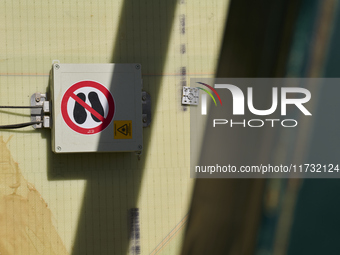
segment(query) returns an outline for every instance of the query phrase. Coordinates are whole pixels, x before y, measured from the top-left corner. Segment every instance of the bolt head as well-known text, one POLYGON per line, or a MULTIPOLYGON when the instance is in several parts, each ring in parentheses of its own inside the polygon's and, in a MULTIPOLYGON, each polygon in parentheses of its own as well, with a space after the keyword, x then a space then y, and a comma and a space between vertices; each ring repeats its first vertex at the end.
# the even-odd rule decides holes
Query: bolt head
POLYGON ((142 145, 138 145, 138 149, 142 150, 140 149, 142 149, 142 145))
POLYGON ((61 147, 59 145, 57 148, 58 151, 61 151, 61 147))
POLYGON ((138 65, 135 65, 135 67, 137 70, 140 69, 140 65, 136 64, 138 65))
POLYGON ((188 94, 188 99, 191 100, 194 98, 194 95, 191 93, 188 94))
POLYGON ((57 63, 55 66, 55 69, 59 69, 60 67, 57 63))

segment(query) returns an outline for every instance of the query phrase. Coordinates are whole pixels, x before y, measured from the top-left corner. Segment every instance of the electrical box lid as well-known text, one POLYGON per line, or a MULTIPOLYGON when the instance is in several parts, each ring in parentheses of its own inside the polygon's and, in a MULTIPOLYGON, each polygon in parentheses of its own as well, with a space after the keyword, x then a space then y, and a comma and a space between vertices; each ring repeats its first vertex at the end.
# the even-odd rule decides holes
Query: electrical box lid
POLYGON ((54 63, 52 71, 51 89, 52 113, 52 150, 57 153, 84 152, 123 152, 130 151, 141 152, 143 143, 142 98, 142 89, 141 64, 70 64, 54 63))

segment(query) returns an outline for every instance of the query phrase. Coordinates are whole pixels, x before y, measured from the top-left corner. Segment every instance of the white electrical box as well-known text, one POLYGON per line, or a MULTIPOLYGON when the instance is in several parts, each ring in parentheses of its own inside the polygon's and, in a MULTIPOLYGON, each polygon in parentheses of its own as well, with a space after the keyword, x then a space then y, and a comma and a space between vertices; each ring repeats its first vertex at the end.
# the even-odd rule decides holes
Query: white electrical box
POLYGON ((70 64, 54 63, 52 69, 51 90, 52 112, 52 149, 55 153, 86 152, 125 152, 130 151, 141 152, 143 144, 142 97, 142 89, 141 64, 70 64))

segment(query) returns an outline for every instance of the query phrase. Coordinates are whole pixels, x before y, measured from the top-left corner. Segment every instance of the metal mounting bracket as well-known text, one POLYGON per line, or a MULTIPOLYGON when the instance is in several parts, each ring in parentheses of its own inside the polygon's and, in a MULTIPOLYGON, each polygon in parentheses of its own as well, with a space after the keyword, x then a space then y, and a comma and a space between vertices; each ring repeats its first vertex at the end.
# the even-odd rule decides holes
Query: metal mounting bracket
POLYGON ((198 88, 183 87, 183 91, 182 102, 183 105, 198 105, 199 101, 199 92, 198 88))
POLYGON ((148 127, 151 123, 151 98, 150 94, 145 91, 142 91, 142 117, 143 127, 148 127))
POLYGON ((51 119, 49 115, 50 111, 50 103, 51 102, 47 101, 47 97, 46 93, 44 94, 37 92, 32 95, 31 98, 30 103, 31 101, 31 106, 43 106, 40 108, 32 108, 31 111, 31 121, 44 121, 40 124, 35 124, 34 123, 33 128, 37 129, 42 128, 50 128, 51 126, 51 119))

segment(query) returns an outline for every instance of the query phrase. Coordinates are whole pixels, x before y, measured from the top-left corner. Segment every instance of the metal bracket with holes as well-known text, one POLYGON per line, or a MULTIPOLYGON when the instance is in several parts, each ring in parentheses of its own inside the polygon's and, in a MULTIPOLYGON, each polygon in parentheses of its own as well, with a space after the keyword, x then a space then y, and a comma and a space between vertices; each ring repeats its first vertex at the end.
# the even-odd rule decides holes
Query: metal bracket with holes
POLYGON ((142 91, 142 117, 143 127, 148 127, 151 123, 151 98, 150 94, 144 91, 142 91))
POLYGON ((47 96, 45 92, 45 94, 39 93, 34 93, 31 97, 31 106, 43 106, 40 108, 32 108, 31 111, 31 121, 39 121, 43 120, 44 121, 40 124, 35 124, 32 126, 36 129, 43 128, 51 128, 51 119, 49 115, 50 114, 50 110, 51 104, 50 106, 50 101, 47 101, 47 96))
POLYGON ((182 104, 185 105, 198 105, 199 101, 199 89, 195 88, 185 87, 184 85, 183 89, 182 104))

